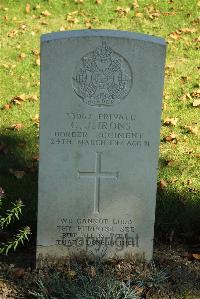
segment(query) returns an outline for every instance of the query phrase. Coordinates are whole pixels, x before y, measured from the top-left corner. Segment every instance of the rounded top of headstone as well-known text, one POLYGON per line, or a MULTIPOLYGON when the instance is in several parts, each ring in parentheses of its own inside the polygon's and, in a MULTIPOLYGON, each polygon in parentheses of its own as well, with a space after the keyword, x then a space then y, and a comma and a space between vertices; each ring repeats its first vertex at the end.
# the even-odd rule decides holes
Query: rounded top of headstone
POLYGON ((127 38, 147 42, 158 44, 165 46, 166 46, 166 43, 164 39, 160 37, 157 37, 150 35, 134 32, 124 31, 118 30, 94 29, 96 30, 86 29, 84 30, 72 30, 57 32, 50 33, 41 35, 41 40, 42 42, 46 42, 55 40, 71 38, 84 37, 110 37, 127 38))

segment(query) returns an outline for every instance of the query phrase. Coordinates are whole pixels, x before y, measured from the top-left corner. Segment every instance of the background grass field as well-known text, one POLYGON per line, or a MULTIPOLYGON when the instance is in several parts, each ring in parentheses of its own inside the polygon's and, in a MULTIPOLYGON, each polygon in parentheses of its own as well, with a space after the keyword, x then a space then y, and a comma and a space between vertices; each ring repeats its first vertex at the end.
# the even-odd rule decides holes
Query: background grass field
POLYGON ((159 166, 158 189, 156 217, 156 230, 155 239, 159 242, 170 242, 174 239, 183 242, 199 241, 200 213, 200 200, 199 196, 200 182, 199 160, 200 156, 199 125, 199 102, 200 92, 199 80, 200 64, 199 45, 200 39, 198 29, 200 25, 199 13, 200 9, 200 2, 195 0, 150 0, 127 1, 123 0, 70 0, 28 1, 1 0, 0 7, 1 48, 0 73, 1 86, 0 93, 0 131, 1 135, 0 152, 0 186, 6 191, 8 207, 10 201, 20 198, 25 205, 22 223, 31 227, 34 241, 36 228, 37 199, 38 140, 39 130, 38 126, 39 102, 39 63, 40 35, 47 32, 78 29, 115 29, 140 32, 166 38, 168 45, 165 78, 165 84, 162 119, 159 166))

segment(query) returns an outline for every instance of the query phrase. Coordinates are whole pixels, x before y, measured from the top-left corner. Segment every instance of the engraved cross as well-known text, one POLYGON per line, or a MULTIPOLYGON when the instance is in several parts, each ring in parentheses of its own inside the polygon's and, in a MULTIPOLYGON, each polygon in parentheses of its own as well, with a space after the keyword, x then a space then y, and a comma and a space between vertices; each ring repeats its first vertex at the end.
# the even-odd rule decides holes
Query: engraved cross
POLYGON ((94 213, 99 213, 100 192, 100 182, 101 178, 108 179, 118 179, 119 175, 119 172, 106 172, 101 170, 101 152, 96 152, 95 167, 95 171, 93 172, 82 172, 78 171, 78 174, 79 178, 94 178, 95 182, 94 195, 94 213))

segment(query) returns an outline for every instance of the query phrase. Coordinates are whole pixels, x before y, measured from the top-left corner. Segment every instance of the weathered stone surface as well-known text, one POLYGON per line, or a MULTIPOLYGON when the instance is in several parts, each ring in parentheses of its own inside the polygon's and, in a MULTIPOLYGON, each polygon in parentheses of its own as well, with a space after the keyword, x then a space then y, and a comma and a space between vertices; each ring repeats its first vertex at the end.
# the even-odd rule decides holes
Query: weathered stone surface
POLYGON ((116 31, 98 30, 77 31, 54 33, 42 36, 41 49, 41 113, 38 225, 37 253, 60 256, 85 250, 99 254, 105 251, 106 256, 130 254, 142 254, 147 260, 152 257, 155 210, 156 183, 161 107, 165 53, 166 46, 164 40, 140 34, 116 31))

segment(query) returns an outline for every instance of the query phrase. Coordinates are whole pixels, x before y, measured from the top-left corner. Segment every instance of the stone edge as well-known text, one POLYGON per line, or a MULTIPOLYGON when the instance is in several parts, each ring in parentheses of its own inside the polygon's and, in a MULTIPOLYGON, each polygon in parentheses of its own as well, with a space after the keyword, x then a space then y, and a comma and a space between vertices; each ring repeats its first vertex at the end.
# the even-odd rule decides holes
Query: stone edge
POLYGON ((66 39, 71 38, 92 37, 110 37, 125 38, 132 39, 159 44, 165 46, 166 46, 166 41, 162 38, 140 33, 124 31, 116 30, 90 30, 84 29, 86 30, 73 30, 57 32, 48 33, 41 36, 41 42, 47 42, 55 40, 66 39))

